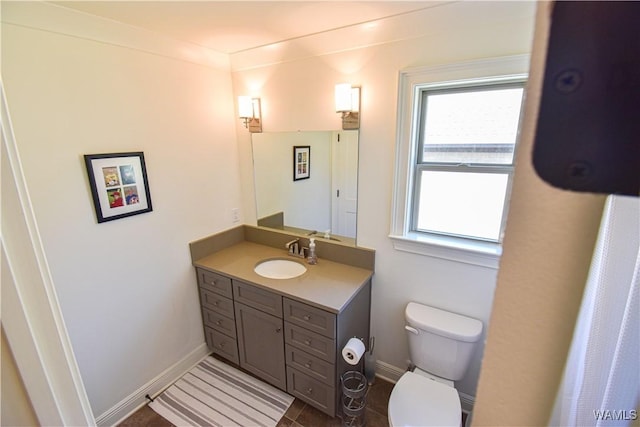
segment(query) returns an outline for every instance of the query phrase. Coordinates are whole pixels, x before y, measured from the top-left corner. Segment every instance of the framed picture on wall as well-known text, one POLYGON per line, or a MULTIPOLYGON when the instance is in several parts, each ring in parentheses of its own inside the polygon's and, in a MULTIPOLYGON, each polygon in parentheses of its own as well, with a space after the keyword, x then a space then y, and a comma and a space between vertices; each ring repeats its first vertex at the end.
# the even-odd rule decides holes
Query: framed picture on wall
POLYGON ((293 180, 295 181, 304 179, 308 179, 310 176, 310 146, 293 146, 293 180))
POLYGON ((99 223, 123 218, 152 211, 152 206, 143 152, 95 154, 84 155, 97 221, 99 223))

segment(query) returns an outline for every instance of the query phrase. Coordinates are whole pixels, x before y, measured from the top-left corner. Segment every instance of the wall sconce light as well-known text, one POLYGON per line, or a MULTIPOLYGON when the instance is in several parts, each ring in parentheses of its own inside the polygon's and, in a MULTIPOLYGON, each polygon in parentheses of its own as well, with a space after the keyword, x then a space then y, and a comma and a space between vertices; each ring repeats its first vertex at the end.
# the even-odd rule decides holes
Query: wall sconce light
POLYGON ((353 87, 348 83, 344 83, 335 85, 335 111, 342 114, 342 130, 359 129, 359 125, 360 87, 353 87))
POLYGON ((238 107, 239 117, 243 120, 245 128, 248 128, 249 132, 254 133, 262 133, 261 114, 261 109, 260 98, 253 98, 249 96, 238 96, 238 107))

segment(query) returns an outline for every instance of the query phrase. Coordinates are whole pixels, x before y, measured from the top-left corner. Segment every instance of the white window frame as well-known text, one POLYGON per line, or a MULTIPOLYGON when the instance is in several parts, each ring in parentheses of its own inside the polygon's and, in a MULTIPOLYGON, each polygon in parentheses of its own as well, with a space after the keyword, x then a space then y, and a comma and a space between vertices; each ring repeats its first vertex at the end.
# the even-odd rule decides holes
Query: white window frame
POLYGON ((396 250, 403 251, 497 269, 502 250, 501 244, 451 236, 412 232, 411 227, 414 166, 416 162, 417 148, 420 118, 418 116, 421 91, 426 86, 433 88, 466 85, 476 85, 526 80, 529 67, 529 54, 504 57, 437 66, 415 68, 401 71, 399 77, 399 87, 397 121, 396 156, 394 190, 393 194, 390 237, 396 250))

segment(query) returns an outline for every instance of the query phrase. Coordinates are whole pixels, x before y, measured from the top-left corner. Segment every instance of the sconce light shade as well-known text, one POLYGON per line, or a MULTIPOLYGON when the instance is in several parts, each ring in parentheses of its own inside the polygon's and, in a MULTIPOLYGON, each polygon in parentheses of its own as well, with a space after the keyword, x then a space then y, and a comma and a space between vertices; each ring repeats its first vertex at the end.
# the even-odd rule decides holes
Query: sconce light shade
POLYGON ((238 96, 238 110, 240 118, 249 118, 253 117, 252 100, 250 96, 238 96))
POLYGON ((253 98, 249 96, 238 96, 238 115, 244 122, 244 126, 252 133, 262 133, 261 116, 261 111, 260 98, 253 98))
POLYGON ((352 105, 351 84, 347 83, 343 83, 335 85, 335 112, 348 112, 352 110, 352 105))
POLYGON ((335 108, 337 112, 342 114, 342 129, 346 130, 351 129, 359 129, 360 87, 353 87, 348 83, 342 83, 335 86, 335 108))

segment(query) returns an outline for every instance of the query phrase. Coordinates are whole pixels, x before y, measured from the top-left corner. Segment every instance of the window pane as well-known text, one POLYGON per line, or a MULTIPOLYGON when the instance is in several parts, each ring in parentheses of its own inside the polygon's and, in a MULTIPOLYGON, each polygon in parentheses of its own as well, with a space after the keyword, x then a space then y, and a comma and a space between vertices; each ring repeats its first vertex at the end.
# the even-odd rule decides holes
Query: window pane
POLYGON ((511 164, 517 135, 523 88, 502 88, 500 89, 480 90, 461 92, 425 92, 424 106, 425 118, 424 122, 422 162, 511 164))
POLYGON ((434 232, 464 236, 495 241, 499 242, 503 210, 508 180, 508 174, 491 173, 470 173, 431 171, 420 171, 420 190, 418 204, 416 227, 418 231, 434 232))

